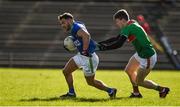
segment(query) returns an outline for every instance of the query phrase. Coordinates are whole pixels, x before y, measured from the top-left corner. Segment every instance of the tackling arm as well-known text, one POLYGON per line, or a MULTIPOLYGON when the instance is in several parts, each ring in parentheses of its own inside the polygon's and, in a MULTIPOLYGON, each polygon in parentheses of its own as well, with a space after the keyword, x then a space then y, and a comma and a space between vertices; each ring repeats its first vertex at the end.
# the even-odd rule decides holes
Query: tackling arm
POLYGON ((108 44, 113 42, 117 40, 117 37, 113 37, 111 38, 110 38, 107 40, 99 42, 99 44, 108 44))
POLYGON ((127 38, 126 37, 122 35, 123 36, 119 35, 116 37, 114 37, 104 41, 98 43, 99 50, 102 51, 115 49, 119 48, 123 45, 127 38))

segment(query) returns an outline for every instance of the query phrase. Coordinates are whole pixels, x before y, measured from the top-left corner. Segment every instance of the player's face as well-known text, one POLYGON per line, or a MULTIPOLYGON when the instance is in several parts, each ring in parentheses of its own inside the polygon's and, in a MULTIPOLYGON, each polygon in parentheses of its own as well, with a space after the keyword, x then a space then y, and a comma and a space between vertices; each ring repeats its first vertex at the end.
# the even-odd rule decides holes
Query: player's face
POLYGON ((115 19, 115 25, 119 28, 121 29, 124 25, 124 21, 119 19, 115 19))
POLYGON ((69 31, 71 27, 69 21, 69 19, 62 19, 58 22, 60 22, 60 25, 63 30, 63 31, 68 32, 69 31))

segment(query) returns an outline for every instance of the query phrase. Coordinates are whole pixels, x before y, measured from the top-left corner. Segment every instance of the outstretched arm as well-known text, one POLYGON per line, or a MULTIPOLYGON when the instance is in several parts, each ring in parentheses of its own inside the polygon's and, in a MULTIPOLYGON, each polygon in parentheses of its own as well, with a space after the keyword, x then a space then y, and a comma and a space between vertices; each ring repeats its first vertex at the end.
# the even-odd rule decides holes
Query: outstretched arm
POLYGON ((117 35, 119 36, 108 39, 104 41, 102 41, 97 44, 100 51, 110 50, 119 48, 123 45, 127 38, 126 37, 122 35, 117 35))
POLYGON ((113 37, 103 41, 97 43, 102 44, 109 44, 115 41, 116 41, 118 36, 117 37, 113 37))

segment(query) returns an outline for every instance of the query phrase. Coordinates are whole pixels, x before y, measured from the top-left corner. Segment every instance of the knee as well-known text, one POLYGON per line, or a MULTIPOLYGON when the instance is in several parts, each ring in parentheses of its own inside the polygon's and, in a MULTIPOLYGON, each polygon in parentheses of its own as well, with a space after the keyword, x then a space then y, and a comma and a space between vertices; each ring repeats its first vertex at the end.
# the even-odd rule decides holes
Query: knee
POLYGON ((127 74, 130 80, 133 85, 137 85, 138 84, 137 81, 137 76, 136 72, 126 71, 127 74))
POLYGON ((135 75, 135 73, 127 69, 125 69, 125 71, 131 80, 132 79, 133 79, 135 75))

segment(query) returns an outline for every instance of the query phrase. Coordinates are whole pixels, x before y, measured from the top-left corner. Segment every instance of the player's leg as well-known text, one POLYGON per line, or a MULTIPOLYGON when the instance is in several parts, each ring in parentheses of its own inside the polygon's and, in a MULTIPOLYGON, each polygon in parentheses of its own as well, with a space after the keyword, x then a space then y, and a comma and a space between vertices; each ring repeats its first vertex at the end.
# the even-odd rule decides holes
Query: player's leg
POLYGON ((118 91, 114 88, 110 88, 105 84, 101 81, 96 79, 95 78, 95 72, 97 68, 99 63, 99 59, 97 55, 94 53, 91 58, 84 58, 84 63, 85 63, 84 65, 86 66, 83 66, 83 69, 87 84, 101 90, 103 90, 107 92, 108 92, 109 96, 112 98, 114 98, 116 94, 116 91, 118 91))
POLYGON ((138 68, 138 72, 137 76, 136 81, 138 85, 149 89, 153 89, 159 91, 160 95, 160 97, 164 97, 162 98, 166 97, 167 93, 168 95, 169 89, 170 88, 160 86, 156 83, 151 80, 147 80, 145 79, 148 74, 149 74, 151 70, 154 66, 156 62, 157 56, 156 58, 156 54, 154 55, 150 58, 146 59, 142 59, 141 57, 140 61, 140 65, 141 63, 139 70, 138 68))
POLYGON ((75 90, 74 92, 73 79, 72 74, 77 68, 78 70, 78 67, 74 61, 72 57, 66 64, 63 70, 63 73, 65 77, 66 81, 68 85, 69 91, 67 94, 60 96, 63 97, 76 97, 75 90))
POLYGON ((105 90, 104 91, 108 90, 108 89, 107 85, 103 83, 103 82, 99 80, 95 80, 95 75, 91 75, 93 76, 85 76, 86 81, 88 85, 92 86, 101 90, 105 90))
POLYGON ((158 85, 159 84, 157 84, 154 82, 150 80, 145 80, 146 77, 150 72, 152 70, 148 69, 139 68, 138 70, 137 77, 136 81, 139 86, 142 86, 149 89, 156 89, 158 85))
POLYGON ((101 81, 96 79, 95 80, 95 75, 91 75, 93 76, 85 76, 86 80, 88 84, 89 85, 101 90, 103 90, 107 92, 108 92, 108 93, 111 98, 115 98, 117 90, 115 88, 111 88, 109 87, 101 81))
POLYGON ((150 73, 150 69, 144 69, 140 68, 138 71, 137 80, 136 80, 138 84, 138 85, 149 89, 153 89, 159 91, 159 95, 161 98, 165 98, 168 93, 169 93, 170 89, 167 87, 160 86, 156 83, 151 80, 147 80, 145 79, 148 74, 150 73))
POLYGON ((134 54, 130 59, 127 65, 126 66, 125 71, 128 75, 132 84, 133 90, 133 91, 130 97, 134 97, 141 98, 142 96, 139 91, 138 85, 137 85, 136 81, 137 71, 139 67, 139 62, 135 59, 134 54))

